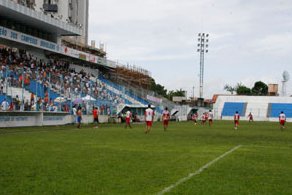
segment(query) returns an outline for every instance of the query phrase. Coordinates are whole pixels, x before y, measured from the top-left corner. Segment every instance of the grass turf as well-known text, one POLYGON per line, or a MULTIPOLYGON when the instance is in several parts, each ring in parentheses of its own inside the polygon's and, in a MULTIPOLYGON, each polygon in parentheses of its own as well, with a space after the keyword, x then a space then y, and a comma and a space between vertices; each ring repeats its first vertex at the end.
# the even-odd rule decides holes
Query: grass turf
POLYGON ((292 190, 290 186, 292 182, 292 135, 289 127, 281 132, 277 123, 265 122, 241 122, 239 129, 234 131, 232 121, 216 121, 212 127, 199 125, 195 126, 192 122, 171 123, 168 130, 164 133, 162 123, 155 123, 150 135, 144 134, 144 125, 133 125, 133 129, 124 129, 124 125, 103 124, 98 130, 90 126, 83 126, 80 130, 73 126, 16 128, 6 129, 0 129, 0 194, 156 194, 181 179, 196 171, 209 162, 238 145, 243 146, 211 165, 200 174, 177 186, 171 190, 168 194, 292 194, 292 190))

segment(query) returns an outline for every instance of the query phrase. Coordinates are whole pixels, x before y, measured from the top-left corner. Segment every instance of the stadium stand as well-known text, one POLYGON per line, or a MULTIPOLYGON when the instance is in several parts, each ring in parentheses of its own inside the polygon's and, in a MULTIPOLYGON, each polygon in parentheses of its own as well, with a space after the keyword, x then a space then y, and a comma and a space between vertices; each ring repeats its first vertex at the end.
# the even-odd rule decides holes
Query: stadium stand
POLYGON ((292 104, 286 103, 269 103, 269 107, 267 116, 270 117, 279 117, 279 115, 281 112, 282 111, 284 112, 287 118, 291 118, 292 116, 292 104))
MULTIPOLYGON (((104 78, 102 75, 98 76, 90 73, 99 73, 84 67, 76 65, 72 66, 67 62, 54 59, 38 59, 31 54, 23 50, 13 50, 10 48, 2 48, 0 51, 2 61, 1 74, 3 79, 2 83, 8 83, 5 87, 5 94, 15 98, 17 95, 24 98, 23 103, 29 101, 29 104, 38 103, 40 100, 45 106, 44 110, 50 110, 47 105, 53 104, 58 107, 58 104, 52 101, 59 97, 63 97, 67 100, 64 104, 68 106, 75 103, 69 101, 78 98, 82 98, 88 95, 93 99, 92 104, 107 109, 100 109, 103 111, 110 109, 111 111, 117 105, 121 103, 131 105, 148 105, 147 101, 135 95, 126 89, 126 87, 116 84, 104 78), (29 100, 29 93, 33 93, 37 98, 32 103, 29 100), (76 68, 80 71, 76 73, 75 69, 70 69, 70 67, 76 68), (23 85, 23 90, 21 89, 23 85)), ((40 107, 31 105, 31 107, 40 107)))
POLYGON ((279 115, 281 111, 285 112, 287 117, 287 121, 292 121, 291 111, 292 109, 291 104, 292 106, 292 97, 265 96, 246 96, 224 95, 218 95, 213 105, 214 115, 216 119, 226 119, 231 120, 234 114, 235 110, 231 111, 225 107, 225 103, 233 105, 236 104, 241 105, 244 111, 244 115, 240 116, 246 116, 241 118, 241 120, 248 120, 247 116, 250 112, 254 115, 254 120, 263 121, 277 121, 279 115), (241 104, 246 103, 246 109, 245 107, 241 104), (225 113, 229 111, 229 116, 225 113), (224 116, 223 114, 224 111, 224 116))
MULTIPOLYGON (((154 92, 150 92, 151 73, 137 66, 124 65, 108 59, 104 44, 99 43, 99 47, 95 47, 95 41, 92 40, 89 47, 88 42, 88 1, 69 2, 55 1, 50 8, 45 1, 35 1, 1 0, 0 5, 1 9, 0 16, 0 104, 5 98, 11 106, 10 112, 2 112, 2 121, 17 121, 17 116, 25 111, 37 111, 35 112, 27 112, 29 116, 24 117, 27 125, 42 125, 70 123, 73 106, 82 106, 84 114, 88 114, 88 122, 92 119, 90 115, 93 106, 98 106, 102 116, 118 115, 117 110, 125 106, 131 105, 131 109, 137 110, 142 117, 145 106, 149 103, 146 97, 154 92), (79 6, 85 9, 78 9, 79 6)), ((0 124, 2 127, 18 125, 18 123, 7 123, 0 124)))
POLYGON ((246 110, 246 108, 247 104, 243 102, 225 102, 224 105, 222 113, 222 116, 234 116, 234 115, 237 110, 240 115, 241 116, 245 116, 246 110))

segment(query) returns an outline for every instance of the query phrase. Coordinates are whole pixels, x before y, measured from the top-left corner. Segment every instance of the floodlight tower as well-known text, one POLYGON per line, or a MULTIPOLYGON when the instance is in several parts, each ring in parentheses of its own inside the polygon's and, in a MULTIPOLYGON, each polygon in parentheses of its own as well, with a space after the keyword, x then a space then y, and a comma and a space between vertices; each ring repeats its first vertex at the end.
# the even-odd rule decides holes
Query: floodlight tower
POLYGON ((203 92, 204 76, 204 54, 209 52, 208 51, 209 35, 210 34, 202 33, 198 33, 198 37, 197 52, 201 53, 200 54, 200 75, 199 73, 200 81, 200 89, 199 96, 202 100, 203 96, 203 92))

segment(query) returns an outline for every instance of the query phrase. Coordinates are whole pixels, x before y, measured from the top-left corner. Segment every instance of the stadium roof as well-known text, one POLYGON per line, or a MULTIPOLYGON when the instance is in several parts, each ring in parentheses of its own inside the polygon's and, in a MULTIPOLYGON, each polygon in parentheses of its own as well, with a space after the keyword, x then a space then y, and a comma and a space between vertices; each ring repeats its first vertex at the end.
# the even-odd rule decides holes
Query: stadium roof
POLYGON ((82 29, 76 26, 69 24, 57 19, 53 18, 52 18, 50 14, 46 15, 40 12, 34 11, 35 10, 29 8, 15 3, 10 1, 11 0, 0 0, 0 17, 4 17, 17 22, 25 24, 29 26, 31 26, 53 34, 53 35, 60 36, 60 35, 67 36, 81 35, 82 33, 82 29))

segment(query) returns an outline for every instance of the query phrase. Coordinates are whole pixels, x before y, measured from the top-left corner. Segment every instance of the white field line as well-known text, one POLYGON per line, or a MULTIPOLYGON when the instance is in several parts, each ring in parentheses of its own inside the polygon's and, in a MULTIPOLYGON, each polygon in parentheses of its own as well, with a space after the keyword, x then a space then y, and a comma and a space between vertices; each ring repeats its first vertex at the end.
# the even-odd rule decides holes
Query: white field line
POLYGON ((160 192, 159 191, 158 195, 162 195, 170 191, 174 188, 186 181, 192 178, 193 176, 198 175, 202 172, 207 168, 219 160, 223 158, 229 154, 233 152, 242 146, 240 145, 239 145, 235 147, 226 152, 220 156, 209 162, 196 171, 197 172, 191 173, 187 176, 179 180, 175 183, 165 188, 160 192))

